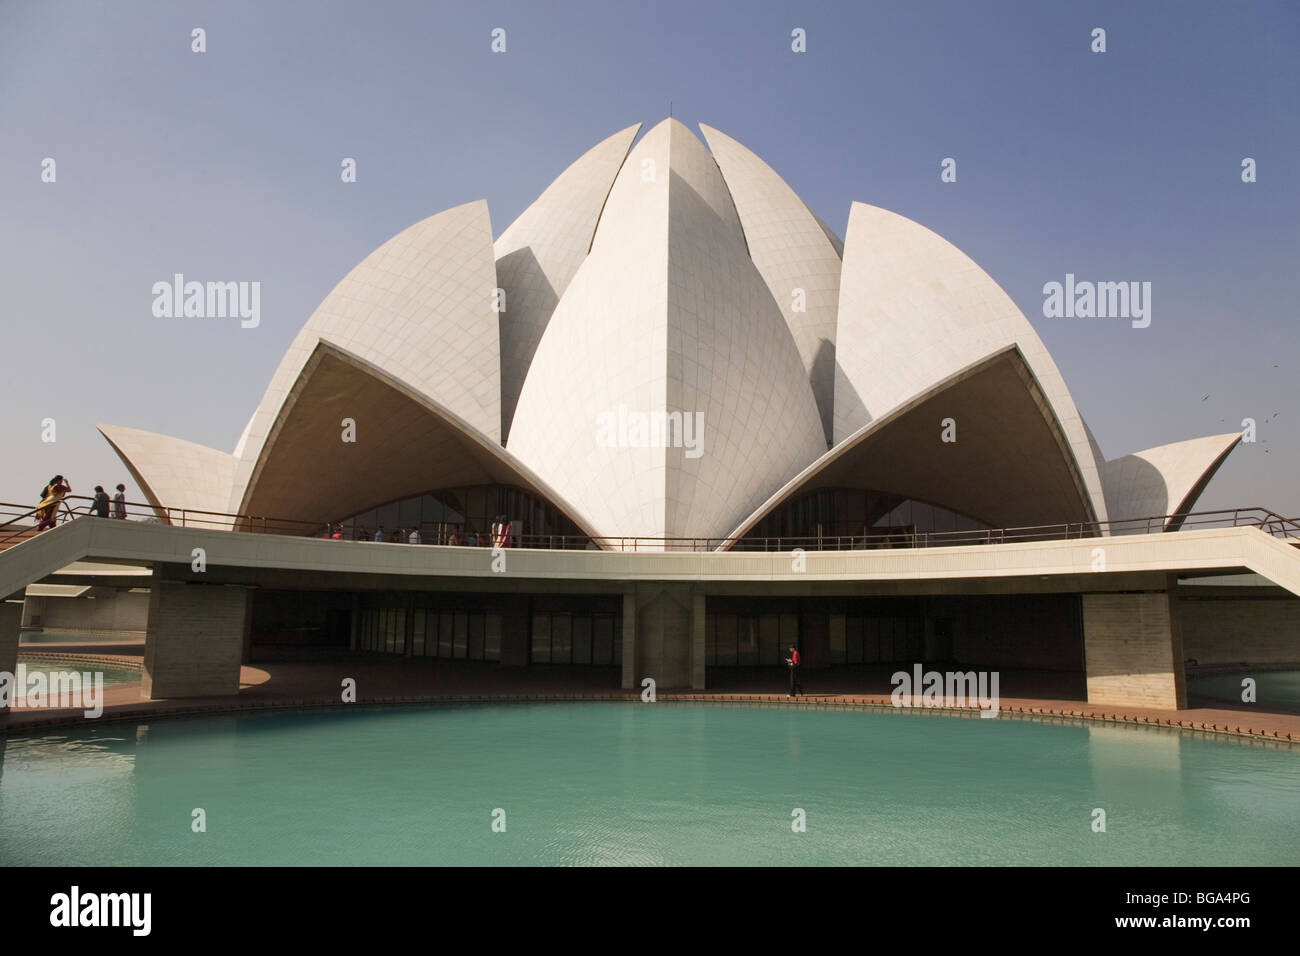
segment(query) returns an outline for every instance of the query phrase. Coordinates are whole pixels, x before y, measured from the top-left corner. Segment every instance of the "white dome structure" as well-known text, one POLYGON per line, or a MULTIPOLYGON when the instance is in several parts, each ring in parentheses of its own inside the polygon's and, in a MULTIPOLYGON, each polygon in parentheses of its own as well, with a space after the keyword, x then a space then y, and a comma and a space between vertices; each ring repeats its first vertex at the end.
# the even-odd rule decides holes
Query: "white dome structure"
POLYGON ((391 238, 345 276, 297 333, 233 453, 118 426, 99 426, 155 508, 275 517, 306 526, 340 522, 391 504, 437 497, 444 516, 470 530, 498 511, 518 520, 518 545, 543 532, 608 548, 631 536, 673 549, 682 538, 728 549, 744 536, 859 535, 929 522, 936 530, 1079 523, 1108 534, 1112 522, 1174 514, 1163 526, 1174 531, 1240 436, 1222 435, 1184 441, 1106 462, 1044 345, 1010 297, 964 253, 923 226, 887 210, 854 202, 844 242, 757 155, 717 129, 701 127, 711 151, 681 123, 669 118, 638 137, 639 123, 613 134, 571 164, 494 243, 485 200, 430 216, 391 238), (954 419, 961 440, 940 441, 940 421, 954 419), (339 442, 342 418, 355 421, 355 443, 339 442))

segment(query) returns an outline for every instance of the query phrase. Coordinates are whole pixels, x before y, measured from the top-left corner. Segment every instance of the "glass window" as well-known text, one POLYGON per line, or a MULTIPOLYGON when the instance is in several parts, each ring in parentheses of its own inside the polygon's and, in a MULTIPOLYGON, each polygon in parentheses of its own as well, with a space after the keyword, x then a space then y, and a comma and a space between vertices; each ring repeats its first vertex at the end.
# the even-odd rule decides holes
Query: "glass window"
POLYGON ((500 661, 502 628, 502 615, 488 612, 485 623, 484 660, 489 661, 500 661))
POLYGON ((843 628, 832 626, 830 630, 830 638, 829 642, 830 660, 832 664, 844 664, 846 660, 846 650, 848 619, 844 619, 844 624, 843 628))
POLYGON ((409 498, 398 503, 398 523, 403 527, 408 528, 418 523, 421 517, 421 498, 409 498))
POLYGON ((592 664, 592 619, 585 615, 574 618, 572 623, 573 629, 573 663, 578 664, 592 664))
POLYGON ((438 616, 439 621, 438 648, 437 657, 451 659, 452 655, 454 631, 454 618, 451 612, 440 612, 438 616))
POLYGON ((549 614, 543 613, 535 613, 533 617, 532 640, 532 653, 531 658, 533 663, 549 663, 551 659, 551 619, 549 614))
POLYGON ((756 618, 751 615, 745 615, 738 618, 739 652, 739 663, 743 666, 756 666, 759 660, 758 643, 758 628, 756 618))
POLYGON ((882 658, 882 654, 880 630, 880 624, 878 620, 873 618, 861 619, 863 628, 863 652, 862 661, 866 663, 875 663, 888 658, 882 658))
POLYGON ((731 614, 719 614, 717 623, 718 637, 718 665, 733 666, 738 663, 738 621, 736 616, 731 614))
POLYGON ((571 616, 568 612, 553 614, 551 624, 551 663, 566 664, 572 663, 572 627, 571 616))
POLYGON ((467 655, 468 633, 468 614, 464 612, 456 612, 454 616, 453 655, 454 659, 465 659, 467 655))
POLYGON ((776 665, 782 662, 784 658, 780 653, 780 621, 778 616, 774 614, 762 614, 759 619, 759 641, 760 645, 759 664, 764 665, 776 665))
POLYGON ((414 611, 413 634, 413 654, 417 656, 423 656, 424 652, 425 632, 425 623, 426 611, 422 608, 418 608, 414 611))
POLYGON ((482 660, 484 655, 485 625, 485 615, 481 613, 474 613, 469 615, 468 658, 472 660, 482 660))
POLYGON ((781 650, 780 661, 784 662, 790 646, 798 646, 800 636, 798 615, 794 613, 783 613, 781 617, 780 636, 780 646, 781 650))
POLYGON ((705 634, 706 640, 706 666, 713 666, 717 664, 717 635, 716 614, 706 614, 705 634))
POLYGON ((597 615, 593 622, 593 642, 592 663, 598 665, 608 665, 616 661, 615 652, 616 642, 621 641, 621 635, 615 632, 613 615, 597 615))
POLYGON ((424 655, 432 657, 437 655, 438 633, 438 613, 433 610, 428 610, 425 615, 425 628, 424 655))

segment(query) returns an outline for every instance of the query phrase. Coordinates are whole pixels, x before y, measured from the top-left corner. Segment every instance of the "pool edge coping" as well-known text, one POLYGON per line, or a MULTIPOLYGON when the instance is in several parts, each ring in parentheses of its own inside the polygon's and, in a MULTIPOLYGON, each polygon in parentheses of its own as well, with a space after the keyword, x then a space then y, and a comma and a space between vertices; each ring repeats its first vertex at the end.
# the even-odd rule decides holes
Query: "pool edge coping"
MULTIPOLYGON (((243 703, 145 707, 117 705, 97 718, 86 718, 77 711, 33 711, 28 719, 10 712, 0 712, 0 737, 48 729, 101 723, 142 722, 152 719, 292 711, 380 709, 451 704, 594 703, 649 704, 636 691, 600 694, 452 694, 378 697, 350 702, 316 698, 289 698, 243 703)), ((1092 712, 1034 705, 1000 706, 997 717, 1081 726, 1095 723, 1119 726, 1155 728, 1184 735, 1300 751, 1300 740, 1291 734, 1263 729, 1141 716, 1103 708, 1092 712)), ((980 719, 984 710, 978 707, 924 706, 895 706, 886 700, 792 700, 785 697, 750 694, 679 694, 659 692, 652 703, 749 705, 755 707, 872 712, 980 719)))

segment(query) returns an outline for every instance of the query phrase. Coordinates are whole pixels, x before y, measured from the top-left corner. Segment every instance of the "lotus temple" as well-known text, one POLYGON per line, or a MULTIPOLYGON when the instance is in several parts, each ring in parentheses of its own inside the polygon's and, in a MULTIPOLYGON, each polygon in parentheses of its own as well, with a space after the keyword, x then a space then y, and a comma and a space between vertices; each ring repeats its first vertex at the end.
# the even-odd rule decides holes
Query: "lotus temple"
POLYGON ((1108 460, 1034 328, 994 279, 946 239, 895 212, 853 202, 842 239, 750 148, 706 125, 700 137, 672 118, 646 131, 631 125, 587 150, 495 239, 487 201, 473 201, 427 217, 389 239, 342 278, 297 333, 231 451, 121 425, 98 426, 144 495, 129 521, 73 519, 0 552, 0 652, 18 631, 90 614, 70 592, 98 594, 95 611, 145 633, 142 697, 159 700, 240 694, 242 668, 292 655, 384 663, 415 674, 545 674, 554 686, 695 691, 782 679, 787 648, 800 647, 808 684, 852 687, 856 676, 919 662, 1040 675, 1059 697, 1114 707, 1187 708, 1187 667, 1281 665, 1300 661, 1300 525, 1261 509, 1200 513, 1195 504, 1241 433, 1195 436, 1108 460))

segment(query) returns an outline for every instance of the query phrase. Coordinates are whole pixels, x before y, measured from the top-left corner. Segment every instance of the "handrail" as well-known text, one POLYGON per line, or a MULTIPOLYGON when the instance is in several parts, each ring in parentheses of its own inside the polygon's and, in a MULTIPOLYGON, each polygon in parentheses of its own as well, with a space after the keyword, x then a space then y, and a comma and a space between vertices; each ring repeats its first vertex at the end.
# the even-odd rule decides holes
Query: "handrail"
MULTIPOLYGON (((929 532, 912 526, 873 531, 866 527, 860 534, 722 538, 658 536, 623 536, 535 534, 512 534, 512 548, 628 550, 701 551, 726 550, 757 551, 907 549, 1033 541, 1094 538, 1105 534, 1178 533, 1167 528, 1177 518, 1180 530, 1213 527, 1253 526, 1272 536, 1300 540, 1300 518, 1286 518, 1262 506, 1112 520, 1069 522, 1031 526, 929 532)), ((126 502, 130 520, 156 521, 177 526, 257 533, 319 537, 342 522, 305 520, 126 502)), ((58 522, 88 515, 93 498, 70 494, 61 499, 58 522), (84 511, 72 508, 71 501, 88 502, 84 511)), ((0 519, 13 514, 0 524, 0 531, 35 515, 37 510, 24 505, 0 502, 0 519)), ((446 524, 440 533, 431 535, 427 545, 450 544, 446 524)), ((1 546, 34 530, 29 524, 0 539, 1 546)), ((490 547, 489 535, 479 532, 480 547, 490 547)))

